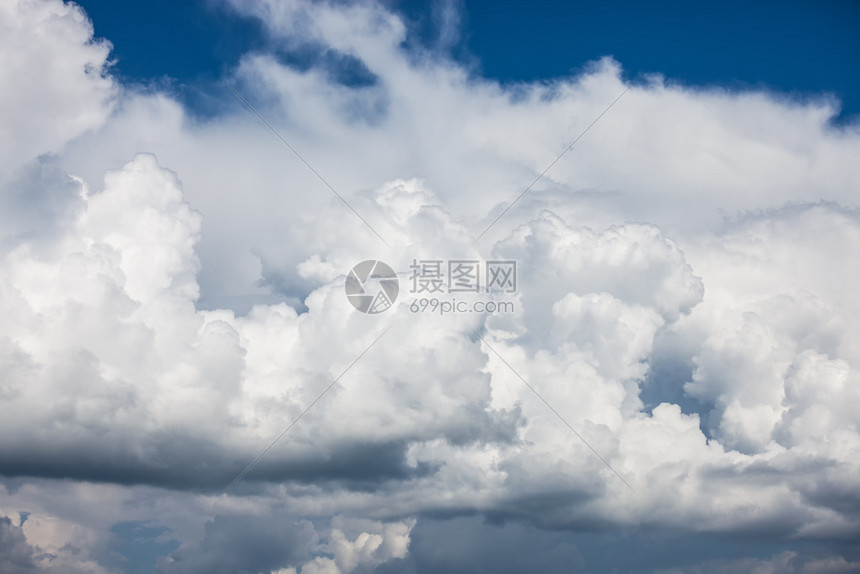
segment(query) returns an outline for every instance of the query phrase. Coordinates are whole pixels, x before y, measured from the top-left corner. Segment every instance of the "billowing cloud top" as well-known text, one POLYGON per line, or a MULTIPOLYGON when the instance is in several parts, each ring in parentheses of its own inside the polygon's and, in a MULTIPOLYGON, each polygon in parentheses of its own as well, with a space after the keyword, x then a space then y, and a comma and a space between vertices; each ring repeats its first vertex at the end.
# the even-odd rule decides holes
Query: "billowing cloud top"
POLYGON ((587 550, 558 538, 559 532, 666 531, 691 536, 762 536, 775 551, 737 561, 704 561, 697 571, 844 572, 860 570, 852 540, 860 535, 860 296, 857 127, 833 127, 834 102, 794 102, 766 93, 686 89, 655 78, 629 85, 611 58, 550 84, 505 86, 477 78, 437 53, 405 50, 406 24, 382 5, 287 2, 232 3, 235 11, 261 19, 271 39, 269 49, 247 54, 226 79, 367 222, 363 222, 225 89, 222 112, 201 121, 167 93, 121 86, 108 73, 109 43, 97 40, 83 10, 59 0, 0 1, 0 164, 0 528, 0 567, 5 572, 113 572, 127 569, 118 540, 149 536, 162 572, 266 572, 475 571, 482 558, 447 547, 464 535, 490 555, 516 536, 542 555, 541 571, 590 570, 587 550), (406 272, 414 259, 516 260, 518 283, 513 313, 439 317, 410 312, 406 272), (343 294, 344 277, 355 262, 379 258, 401 272, 401 304, 379 316, 357 313, 343 294), (623 92, 616 106, 475 244, 477 237, 623 92), (308 68, 290 67, 279 54, 305 47, 325 56, 308 68), (226 486, 298 416, 300 421, 227 493, 226 486), (806 555, 777 545, 799 540, 819 543, 827 551, 806 555), (468 516, 481 516, 504 526, 482 526, 468 516))

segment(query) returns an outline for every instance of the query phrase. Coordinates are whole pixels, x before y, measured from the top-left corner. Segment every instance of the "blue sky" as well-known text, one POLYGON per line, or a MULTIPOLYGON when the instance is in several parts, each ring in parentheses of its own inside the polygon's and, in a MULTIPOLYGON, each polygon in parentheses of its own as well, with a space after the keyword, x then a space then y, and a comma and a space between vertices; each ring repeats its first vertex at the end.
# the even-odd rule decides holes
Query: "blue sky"
MULTIPOLYGON (((859 3, 855 2, 495 2, 160 0, 0 0, 0 486, 0 571, 14 573, 305 574, 444 573, 845 574, 860 571, 860 293, 860 171, 859 3), (517 264, 516 289, 500 293, 512 312, 425 315, 408 279, 416 261, 445 261, 517 264), (353 307, 344 288, 351 267, 382 260, 399 275, 398 299, 375 315, 353 307)), ((462 304, 472 293, 445 292, 462 304)))
MULTIPOLYGON (((610 1, 560 2, 541 0, 529 3, 468 1, 461 5, 461 30, 451 51, 455 58, 469 65, 475 74, 505 82, 548 80, 577 72, 586 63, 610 54, 621 63, 627 78, 635 79, 644 74, 662 73, 668 80, 692 86, 719 86, 735 90, 763 88, 798 98, 832 94, 842 102, 841 122, 860 111, 860 76, 856 73, 860 54, 860 5, 855 1, 804 2, 799 0, 750 2, 610 1)), ((195 85, 216 78, 244 52, 265 46, 267 41, 257 20, 241 17, 210 0, 81 0, 81 4, 93 20, 97 35, 111 39, 119 73, 131 80, 144 81, 171 78, 180 86, 189 83, 195 85)), ((432 2, 393 1, 389 3, 412 22, 411 41, 432 46, 438 41, 441 8, 432 2)))

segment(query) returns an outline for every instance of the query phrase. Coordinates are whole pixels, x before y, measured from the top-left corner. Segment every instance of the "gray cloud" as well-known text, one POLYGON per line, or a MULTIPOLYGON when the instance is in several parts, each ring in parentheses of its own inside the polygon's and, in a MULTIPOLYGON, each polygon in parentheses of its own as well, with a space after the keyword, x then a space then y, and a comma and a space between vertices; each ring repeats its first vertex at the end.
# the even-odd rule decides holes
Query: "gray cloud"
POLYGON ((158 567, 158 572, 168 574, 238 573, 247 574, 271 571, 283 566, 307 559, 309 547, 316 539, 316 534, 311 523, 290 521, 283 517, 278 520, 265 520, 255 516, 216 516, 206 523, 204 537, 197 547, 180 549, 170 554, 169 558, 162 560, 158 567))
POLYGON ((33 559, 36 549, 29 545, 20 527, 14 525, 8 517, 0 516, 0 567, 2 571, 11 574, 17 574, 21 572, 31 572, 35 570, 35 563, 33 559))

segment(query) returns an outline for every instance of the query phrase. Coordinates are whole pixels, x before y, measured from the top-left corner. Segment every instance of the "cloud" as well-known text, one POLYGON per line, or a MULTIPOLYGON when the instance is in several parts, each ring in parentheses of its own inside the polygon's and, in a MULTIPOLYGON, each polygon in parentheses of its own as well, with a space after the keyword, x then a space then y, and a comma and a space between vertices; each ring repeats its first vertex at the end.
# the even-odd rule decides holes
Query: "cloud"
POLYGON ((89 528, 51 516, 36 514, 22 515, 17 525, 7 516, 0 515, 0 566, 4 573, 15 574, 30 572, 84 574, 106 574, 110 571, 101 565, 90 552, 100 544, 93 531, 89 528))
MULTIPOLYGON (((804 561, 798 559, 797 553, 788 551, 766 560, 749 558, 731 561, 714 561, 684 571, 704 574, 711 572, 729 573, 738 572, 761 574, 788 574, 801 573, 805 574, 844 573, 855 571, 859 567, 860 563, 850 563, 841 557, 834 557, 804 561)), ((682 571, 674 570, 661 571, 661 574, 668 574, 682 571)))
POLYGON ((269 571, 293 560, 303 558, 315 537, 314 529, 309 523, 303 522, 294 524, 263 519, 257 516, 217 516, 205 525, 205 537, 197 547, 175 551, 160 566, 159 571, 171 573, 236 572, 252 572, 269 571))
POLYGON ((159 563, 158 571, 166 573, 217 572, 254 572, 347 574, 358 571, 365 572, 394 559, 403 558, 406 554, 414 521, 386 523, 335 516, 327 527, 319 528, 310 522, 271 509, 251 516, 247 514, 217 515, 206 523, 202 540, 194 546, 188 545, 173 552, 159 563))
POLYGON ((2 516, 0 520, 0 564, 5 572, 15 573, 31 571, 36 567, 33 557, 35 550, 28 543, 20 527, 16 527, 8 517, 2 516))
POLYGON ((788 547, 799 539, 828 544, 825 555, 782 549, 729 563, 719 553, 698 567, 768 571, 838 571, 857 563, 856 546, 840 544, 860 531, 858 396, 859 230, 853 161, 860 145, 855 127, 832 128, 832 103, 781 100, 768 93, 692 90, 654 78, 632 85, 622 80, 620 64, 608 59, 548 84, 505 87, 471 75, 441 53, 406 48, 407 26, 381 4, 235 3, 234 9, 262 19, 271 35, 266 49, 246 55, 227 77, 389 244, 391 250, 227 91, 221 113, 200 120, 167 93, 118 85, 106 74, 107 43, 97 43, 81 9, 56 1, 3 6, 3 53, 13 53, 27 39, 26 59, 50 61, 34 89, 58 94, 58 100, 16 99, 0 119, 26 134, 20 149, 1 151, 15 176, 3 180, 0 257, 0 469, 4 477, 0 508, 32 513, 22 526, 0 519, 0 558, 15 568, 68 567, 94 571, 133 568, 111 549, 115 525, 135 520, 161 529, 160 542, 179 546, 158 563, 163 572, 262 571, 301 572, 474 571, 480 555, 497 571, 595 569, 600 562, 573 534, 628 528, 656 569, 669 550, 648 548, 648 529, 718 540, 755 534, 788 547), (515 313, 461 317, 421 316, 408 311, 407 271, 414 258, 512 259, 519 265, 515 313), (402 304, 380 316, 357 314, 343 294, 344 276, 355 262, 381 257, 401 273, 402 304), (630 88, 619 104, 476 244, 472 243, 617 95, 630 88), (232 479, 345 371, 349 371, 228 494, 222 492, 232 479), (22 123, 26 106, 55 115, 63 129, 46 132, 22 123), (327 56, 307 68, 289 64, 288 52, 310 44, 327 56), (526 538, 535 558, 511 555, 520 536, 526 538), (367 71, 369 82, 344 81, 345 68, 367 71), (556 409, 551 412, 520 377, 556 409))
POLYGON ((93 39, 93 29, 83 10, 78 5, 46 0, 19 2, 7 0, 0 4, 0 27, 3 37, 4 58, 0 66, 0 83, 7 87, 0 94, 0 121, 4 127, 0 142, 0 161, 5 166, 0 175, 0 182, 6 181, 12 169, 42 154, 58 152, 67 143, 83 133, 102 125, 111 109, 117 88, 113 80, 107 75, 110 43, 93 39))

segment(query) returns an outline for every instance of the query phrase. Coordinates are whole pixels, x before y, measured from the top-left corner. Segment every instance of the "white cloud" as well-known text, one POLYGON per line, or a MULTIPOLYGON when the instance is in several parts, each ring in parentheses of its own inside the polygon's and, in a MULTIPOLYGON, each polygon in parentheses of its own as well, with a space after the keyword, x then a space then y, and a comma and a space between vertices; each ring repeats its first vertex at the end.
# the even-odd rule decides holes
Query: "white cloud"
POLYGON ((345 520, 337 517, 334 522, 338 527, 332 528, 327 541, 322 547, 323 552, 333 557, 317 557, 300 568, 300 574, 347 574, 354 571, 359 567, 374 567, 393 559, 406 557, 410 539, 409 534, 414 522, 397 522, 385 524, 363 520, 345 520), (344 528, 358 533, 352 538, 345 532, 344 528))
POLYGON ((3 58, 0 64, 0 83, 5 87, 0 93, 0 122, 4 128, 0 137, 0 160, 5 168, 0 174, 0 184, 8 178, 10 170, 42 154, 60 151, 65 144, 86 131, 102 126, 110 110, 116 88, 112 79, 105 75, 110 43, 94 40, 92 25, 80 7, 55 0, 36 0, 26 1, 4 0, 0 5, 0 33, 3 37, 3 58))

